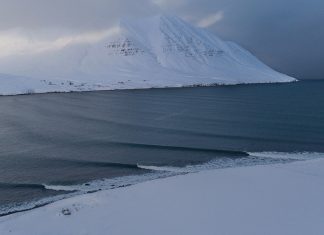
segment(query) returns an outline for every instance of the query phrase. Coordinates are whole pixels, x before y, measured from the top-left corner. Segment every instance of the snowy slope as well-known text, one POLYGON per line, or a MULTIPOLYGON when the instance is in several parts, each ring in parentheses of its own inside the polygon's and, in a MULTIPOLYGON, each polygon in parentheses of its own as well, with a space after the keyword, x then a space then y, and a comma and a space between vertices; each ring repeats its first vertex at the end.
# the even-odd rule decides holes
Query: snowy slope
POLYGON ((301 161, 289 164, 283 164, 223 169, 207 171, 146 182, 128 187, 88 194, 60 201, 31 211, 0 218, 0 235, 23 235, 27 234, 40 235, 66 235, 89 234, 93 235, 118 234, 157 234, 184 234, 188 235, 195 234, 260 235, 288 235, 323 234, 324 228, 324 205, 323 201, 324 193, 324 159, 316 159, 308 161, 301 161))
POLYGON ((16 90, 6 90, 7 76, 0 75, 0 94, 7 94, 22 93, 31 89, 35 92, 87 90, 101 90, 158 87, 175 87, 195 85, 283 82, 295 81, 295 79, 275 71, 265 65, 247 51, 234 43, 223 41, 211 33, 203 29, 195 27, 174 16, 159 15, 151 18, 134 21, 127 20, 121 21, 117 34, 108 36, 94 43, 88 43, 69 45, 61 49, 33 55, 24 55, 0 59, 0 72, 30 78, 25 80, 20 79, 16 76, 12 77, 12 83, 20 83, 16 90))

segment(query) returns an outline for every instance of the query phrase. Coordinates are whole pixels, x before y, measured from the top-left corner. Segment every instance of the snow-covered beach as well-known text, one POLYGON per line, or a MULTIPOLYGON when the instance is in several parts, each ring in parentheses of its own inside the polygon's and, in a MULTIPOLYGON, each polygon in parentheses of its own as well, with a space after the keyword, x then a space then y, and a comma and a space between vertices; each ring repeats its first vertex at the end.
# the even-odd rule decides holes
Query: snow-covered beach
POLYGON ((307 234, 311 235, 322 234, 324 230, 324 162, 322 158, 292 163, 211 170, 150 181, 127 187, 93 193, 59 201, 49 205, 29 211, 0 218, 0 234, 5 235, 9 234, 18 235, 26 234, 41 235, 46 234, 50 235, 99 234, 242 234, 281 234, 288 235, 307 234))

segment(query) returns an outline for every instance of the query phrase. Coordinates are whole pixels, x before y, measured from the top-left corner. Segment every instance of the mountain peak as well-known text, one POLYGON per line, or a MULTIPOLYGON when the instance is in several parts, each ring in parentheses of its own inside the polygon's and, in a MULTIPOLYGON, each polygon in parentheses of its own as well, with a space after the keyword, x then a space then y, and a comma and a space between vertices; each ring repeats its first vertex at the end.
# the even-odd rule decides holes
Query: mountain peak
MULTIPOLYGON (((28 57, 15 58, 11 61, 0 61, 0 71, 9 74, 13 74, 40 79, 62 79, 79 81, 83 84, 91 84, 82 86, 74 87, 67 89, 112 89, 178 86, 221 84, 255 83, 270 82, 281 82, 294 81, 295 79, 275 71, 264 64, 246 50, 234 43, 226 42, 210 32, 196 27, 176 16, 168 14, 163 14, 152 17, 134 20, 122 19, 117 35, 112 36, 91 45, 80 45, 72 47, 66 47, 62 50, 46 55, 35 55, 32 60, 28 57), (91 83, 102 84, 98 87, 91 83)), ((45 88, 49 84, 70 84, 70 82, 49 82, 47 80, 40 85, 45 88)), ((47 89, 53 89, 53 85, 47 89)))

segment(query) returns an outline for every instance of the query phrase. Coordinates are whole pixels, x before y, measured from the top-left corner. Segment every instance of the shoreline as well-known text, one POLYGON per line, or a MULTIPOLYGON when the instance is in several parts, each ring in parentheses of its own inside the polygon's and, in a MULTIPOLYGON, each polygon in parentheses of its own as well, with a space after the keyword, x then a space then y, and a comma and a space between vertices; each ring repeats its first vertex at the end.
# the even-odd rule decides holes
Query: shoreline
POLYGON ((319 158, 311 160, 301 161, 285 164, 263 165, 202 171, 194 174, 181 175, 144 182, 127 187, 101 191, 90 194, 85 194, 58 201, 42 207, 25 212, 16 213, 5 217, 0 217, 0 234, 78 234, 82 231, 87 231, 91 234, 105 234, 109 231, 113 234, 128 234, 132 229, 132 234, 148 234, 153 231, 163 234, 196 234, 200 232, 204 234, 213 234, 217 231, 221 234, 277 234, 305 234, 305 228, 311 234, 309 225, 312 225, 313 232, 323 231, 324 206, 321 199, 324 195, 324 159, 319 158), (107 230, 102 229, 107 221, 113 221, 107 230), (248 209, 250 218, 244 218, 244 211, 248 209), (187 222, 181 225, 180 217, 186 218, 187 222), (131 226, 123 227, 123 222, 127 222, 131 226), (238 226, 228 227, 229 223, 238 226), (236 231, 234 227, 241 228, 236 231))
MULTIPOLYGON (((147 173, 122 176, 114 178, 100 179, 73 185, 53 185, 41 184, 42 187, 47 190, 61 191, 66 193, 64 193, 53 196, 46 197, 23 203, 23 204, 10 207, 6 210, 2 207, 0 218, 6 216, 36 209, 56 202, 86 194, 95 193, 99 191, 109 190, 113 190, 118 188, 132 186, 140 183, 187 174, 200 172, 210 170, 243 167, 247 167, 257 165, 270 165, 282 163, 289 163, 303 159, 301 156, 308 153, 297 153, 297 156, 291 155, 289 159, 283 159, 281 155, 284 153, 270 153, 270 157, 265 153, 254 153, 235 151, 229 151, 232 153, 246 157, 266 157, 266 159, 259 160, 258 162, 254 162, 248 159, 242 161, 241 158, 233 159, 226 161, 221 160, 220 163, 217 158, 200 164, 183 166, 184 167, 166 166, 153 166, 136 164, 138 168, 144 169, 150 171, 147 173), (275 155, 279 155, 279 161, 276 160, 275 155)), ((310 155, 317 155, 315 152, 310 155)))
POLYGON ((158 86, 146 87, 122 88, 102 89, 84 90, 80 90, 54 91, 56 90, 51 91, 24 93, 2 94, 0 92, 0 97, 22 96, 40 95, 51 94, 61 94, 80 93, 97 92, 118 91, 133 91, 150 90, 157 89, 155 90, 166 89, 174 89, 185 88, 206 87, 222 87, 226 86, 230 87, 245 86, 259 85, 288 84, 303 81, 305 80, 301 80, 295 79, 296 80, 288 81, 281 81, 257 82, 259 83, 254 82, 226 84, 217 83, 205 84, 180 85, 178 86, 158 86))
POLYGON ((213 170, 232 169, 244 167, 263 166, 281 164, 289 164, 300 161, 311 160, 321 158, 324 153, 312 152, 282 153, 284 152, 237 152, 237 154, 248 154, 249 157, 255 157, 263 159, 256 162, 249 162, 251 160, 241 161, 240 158, 226 162, 221 161, 221 163, 216 159, 195 165, 188 165, 183 167, 165 166, 156 166, 136 165, 140 168, 151 171, 144 174, 138 174, 122 176, 114 178, 100 179, 73 185, 53 185, 41 184, 47 190, 61 191, 66 193, 59 194, 52 196, 42 198, 14 206, 10 209, 1 211, 0 219, 4 217, 30 211, 61 201, 84 195, 96 193, 102 191, 107 191, 132 186, 143 183, 177 176, 191 174, 213 170))

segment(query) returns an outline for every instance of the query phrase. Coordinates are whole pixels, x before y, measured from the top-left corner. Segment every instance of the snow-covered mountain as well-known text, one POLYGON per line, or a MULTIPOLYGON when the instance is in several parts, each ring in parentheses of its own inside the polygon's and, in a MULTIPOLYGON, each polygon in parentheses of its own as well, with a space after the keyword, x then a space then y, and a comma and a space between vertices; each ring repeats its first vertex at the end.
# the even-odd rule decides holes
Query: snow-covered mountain
POLYGON ((117 33, 105 37, 94 43, 83 43, 68 45, 60 49, 32 55, 24 55, 0 59, 0 73, 15 74, 15 76, 0 75, 0 94, 13 94, 37 92, 66 91, 100 90, 161 87, 174 87, 200 85, 253 83, 282 82, 290 82, 296 79, 275 71, 261 62, 249 52, 232 42, 223 41, 213 34, 201 28, 197 28, 174 16, 161 15, 151 18, 134 21, 126 20, 121 22, 117 33))

